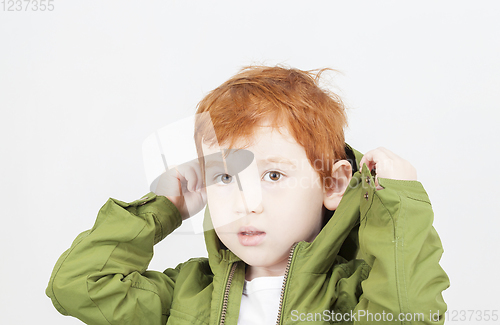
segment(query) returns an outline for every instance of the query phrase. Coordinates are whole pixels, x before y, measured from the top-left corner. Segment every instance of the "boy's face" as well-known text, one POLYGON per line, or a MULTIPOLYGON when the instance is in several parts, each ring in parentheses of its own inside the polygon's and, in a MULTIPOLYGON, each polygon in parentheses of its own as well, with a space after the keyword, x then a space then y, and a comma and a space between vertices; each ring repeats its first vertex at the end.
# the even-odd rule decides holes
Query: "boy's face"
MULTIPOLYGON (((258 127, 252 145, 244 149, 253 152, 254 160, 250 166, 238 175, 242 190, 240 191, 235 174, 231 177, 225 174, 224 166, 206 168, 206 184, 215 184, 207 187, 207 197, 213 225, 218 236, 224 245, 249 265, 262 267, 279 269, 286 265, 290 248, 296 241, 312 241, 320 231, 322 223, 324 193, 320 176, 312 167, 307 158, 304 148, 296 142, 286 129, 281 129, 282 134, 270 127, 258 127), (275 161, 279 159, 286 159, 292 164, 275 161)), ((219 152, 225 147, 209 147, 202 143, 203 154, 206 158, 210 154, 219 152)), ((206 160, 204 165, 210 164, 206 160)))

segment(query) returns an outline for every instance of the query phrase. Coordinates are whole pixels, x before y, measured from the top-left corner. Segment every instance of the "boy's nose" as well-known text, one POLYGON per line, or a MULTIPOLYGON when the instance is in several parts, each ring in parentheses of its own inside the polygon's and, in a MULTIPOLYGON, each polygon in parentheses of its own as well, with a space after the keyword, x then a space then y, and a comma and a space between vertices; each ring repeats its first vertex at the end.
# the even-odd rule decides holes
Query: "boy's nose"
POLYGON ((236 175, 236 180, 238 184, 239 195, 242 197, 236 199, 237 205, 236 209, 239 214, 247 215, 253 212, 258 213, 262 212, 262 192, 260 180, 259 173, 255 159, 249 166, 242 171, 236 175))

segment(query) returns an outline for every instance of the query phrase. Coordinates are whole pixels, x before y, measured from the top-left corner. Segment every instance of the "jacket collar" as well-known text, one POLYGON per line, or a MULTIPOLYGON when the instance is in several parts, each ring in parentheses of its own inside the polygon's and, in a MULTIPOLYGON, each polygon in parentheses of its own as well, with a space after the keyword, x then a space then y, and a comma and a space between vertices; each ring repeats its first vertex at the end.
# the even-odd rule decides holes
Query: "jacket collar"
MULTIPOLYGON (((310 243, 302 241, 298 244, 295 254, 296 265, 301 265, 301 272, 306 272, 323 273, 328 271, 332 264, 336 264, 340 255, 344 259, 349 260, 355 258, 359 248, 357 232, 359 226, 360 208, 361 179, 362 175, 358 170, 359 162, 362 157, 361 153, 346 144, 346 153, 353 169, 353 177, 336 211, 330 213, 326 216, 329 220, 317 236, 314 241, 310 243)), ((223 245, 216 234, 212 224, 209 209, 207 204, 204 217, 204 229, 210 229, 205 232, 205 241, 208 253, 210 266, 214 274, 222 262, 229 264, 242 260, 223 245)))

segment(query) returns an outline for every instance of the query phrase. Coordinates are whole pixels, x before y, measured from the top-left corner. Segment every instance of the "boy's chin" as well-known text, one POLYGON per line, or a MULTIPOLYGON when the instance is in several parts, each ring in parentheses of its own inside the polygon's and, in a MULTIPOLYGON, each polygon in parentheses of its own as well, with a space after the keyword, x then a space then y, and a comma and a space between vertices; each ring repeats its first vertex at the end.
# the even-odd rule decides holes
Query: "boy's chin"
POLYGON ((235 250, 230 250, 237 256, 246 264, 250 266, 263 266, 267 265, 267 263, 266 258, 263 258, 261 254, 259 254, 256 252, 245 252, 240 249, 236 253, 235 250))
POLYGON ((237 256, 244 262, 249 266, 254 267, 273 267, 280 263, 280 259, 276 257, 271 256, 267 257, 264 257, 260 254, 241 254, 241 256, 237 256))

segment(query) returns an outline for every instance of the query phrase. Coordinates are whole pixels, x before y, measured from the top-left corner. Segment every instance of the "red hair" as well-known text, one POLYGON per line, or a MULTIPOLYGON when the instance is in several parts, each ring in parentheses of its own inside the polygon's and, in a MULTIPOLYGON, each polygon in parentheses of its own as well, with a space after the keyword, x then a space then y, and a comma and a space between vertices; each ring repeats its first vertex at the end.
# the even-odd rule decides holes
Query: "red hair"
POLYGON ((225 148, 231 149, 237 141, 245 140, 247 145, 249 145, 256 127, 268 124, 278 131, 280 127, 286 127, 297 143, 302 146, 311 165, 321 176, 324 185, 330 186, 332 166, 335 161, 346 158, 344 138, 344 129, 347 125, 347 118, 344 105, 339 97, 331 91, 320 88, 319 84, 320 76, 326 69, 306 71, 285 67, 248 66, 217 88, 209 93, 198 103, 194 136, 202 171, 204 176, 204 165, 201 141, 210 146, 228 144, 225 148), (209 112, 216 138, 207 123, 198 114, 209 112))

